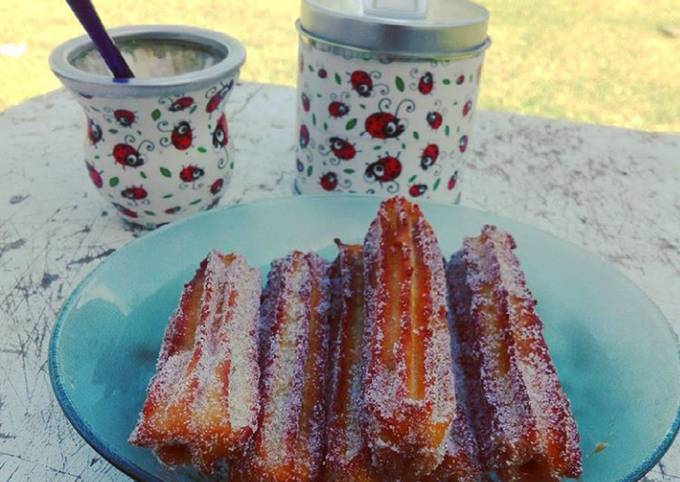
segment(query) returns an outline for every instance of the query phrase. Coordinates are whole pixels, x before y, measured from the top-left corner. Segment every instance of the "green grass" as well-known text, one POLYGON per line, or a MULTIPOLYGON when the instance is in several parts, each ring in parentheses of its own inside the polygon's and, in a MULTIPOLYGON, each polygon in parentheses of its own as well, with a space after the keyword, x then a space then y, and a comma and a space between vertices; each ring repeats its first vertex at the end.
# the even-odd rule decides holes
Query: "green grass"
MULTIPOLYGON (((480 104, 482 108, 656 131, 680 132, 680 39, 665 35, 658 30, 661 25, 680 26, 680 11, 676 0, 583 0, 568 2, 553 0, 489 0, 482 2, 491 12, 490 34, 494 40, 485 62, 480 104)), ((233 2, 205 0, 182 1, 178 0, 97 0, 97 5, 106 24, 111 26, 138 23, 170 23, 191 24, 223 31, 243 40, 249 53, 242 79, 294 85, 297 35, 293 24, 299 12, 299 0, 257 0, 233 2)), ((63 40, 81 34, 80 29, 64 2, 52 0, 34 0, 30 2, 1 2, 0 9, 3 27, 0 31, 0 44, 15 43, 28 45, 28 51, 18 59, 0 56, 0 110, 59 86, 47 67, 47 57, 51 49, 63 40)))

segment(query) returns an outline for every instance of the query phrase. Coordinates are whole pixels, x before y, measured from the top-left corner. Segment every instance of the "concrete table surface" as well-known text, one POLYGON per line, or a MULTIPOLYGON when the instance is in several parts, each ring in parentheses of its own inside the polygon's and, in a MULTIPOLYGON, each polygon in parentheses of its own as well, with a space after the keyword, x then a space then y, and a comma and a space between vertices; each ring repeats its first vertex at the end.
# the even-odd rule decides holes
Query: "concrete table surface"
MULTIPOLYGON (((0 480, 125 480, 124 476, 93 451, 69 425, 52 394, 47 370, 47 353, 51 329, 63 301, 85 275, 116 249, 143 232, 127 229, 88 180, 81 155, 83 117, 77 104, 65 91, 56 91, 0 113, 0 480)), ((478 113, 478 134, 463 183, 463 204, 507 216, 543 229, 583 247, 614 263, 649 295, 680 333, 680 137, 483 111, 478 113)), ((220 205, 265 198, 290 195, 294 174, 294 89, 272 85, 244 84, 237 87, 227 107, 237 151, 236 172, 220 205)), ((680 480, 680 443, 676 442, 661 462, 642 480, 670 482, 680 480)))

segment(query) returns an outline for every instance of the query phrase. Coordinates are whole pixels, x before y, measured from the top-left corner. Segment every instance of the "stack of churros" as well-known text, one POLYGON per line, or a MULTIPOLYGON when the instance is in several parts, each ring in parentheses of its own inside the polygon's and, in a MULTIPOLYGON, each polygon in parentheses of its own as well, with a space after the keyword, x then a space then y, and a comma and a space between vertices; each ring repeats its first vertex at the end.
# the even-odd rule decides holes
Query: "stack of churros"
POLYGON ((533 299, 515 255, 512 236, 487 225, 480 236, 464 239, 463 248, 446 263, 433 230, 417 205, 398 197, 383 201, 362 245, 337 242, 339 255, 330 263, 315 254, 296 251, 272 263, 265 289, 260 293, 260 275, 238 255, 211 253, 184 289, 176 313, 171 317, 137 426, 129 439, 133 444, 153 449, 160 461, 169 466, 188 465, 230 481, 437 482, 473 482, 489 480, 493 473, 501 482, 540 482, 579 477, 582 472, 578 433, 547 348, 533 299))

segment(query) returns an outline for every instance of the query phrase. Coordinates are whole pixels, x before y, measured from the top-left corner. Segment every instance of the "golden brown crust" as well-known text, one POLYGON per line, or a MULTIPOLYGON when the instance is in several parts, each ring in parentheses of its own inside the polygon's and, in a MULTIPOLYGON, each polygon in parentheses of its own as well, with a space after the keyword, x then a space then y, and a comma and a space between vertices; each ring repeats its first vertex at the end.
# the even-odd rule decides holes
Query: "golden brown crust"
POLYGON ((542 335, 542 324, 534 310, 536 302, 529 291, 517 259, 512 252, 515 246, 512 236, 487 225, 479 237, 465 239, 463 250, 452 257, 448 267, 448 277, 456 331, 461 342, 462 364, 468 391, 472 396, 470 405, 475 414, 474 419, 484 461, 488 469, 495 469, 502 481, 557 480, 561 477, 577 477, 582 473, 577 429, 542 335))
POLYGON ((259 379, 259 367, 257 363, 257 319, 260 291, 258 271, 247 266, 245 260, 237 255, 212 252, 202 263, 193 280, 185 286, 179 305, 166 330, 155 374, 151 381, 139 421, 129 440, 136 445, 154 448, 159 459, 168 465, 192 464, 207 473, 213 473, 219 462, 240 456, 255 431, 259 406, 258 390, 251 385, 259 379))
POLYGON ((332 267, 332 310, 330 320, 330 347, 328 391, 327 438, 322 480, 338 482, 377 482, 379 479, 371 463, 370 453, 361 433, 361 392, 362 374, 361 370, 363 337, 365 316, 364 311, 364 288, 363 249, 361 245, 346 245, 336 240, 338 245, 339 253, 332 267))
POLYGON ((366 435, 368 444, 372 451, 374 463, 378 463, 388 477, 419 478, 431 472, 443 458, 446 437, 454 417, 455 405, 449 333, 447 323, 444 265, 435 235, 417 206, 398 196, 383 202, 369 230, 364 244, 366 309, 364 392, 366 435), (405 465, 409 466, 408 473, 403 473, 405 465))
POLYGON ((325 389, 328 336, 328 315, 330 291, 327 263, 314 253, 304 254, 296 251, 285 258, 275 261, 270 272, 262 303, 261 362, 262 378, 260 386, 261 406, 259 429, 254 439, 252 450, 245 459, 234 465, 231 481, 296 481, 300 482, 316 480, 321 469, 325 431, 325 389))

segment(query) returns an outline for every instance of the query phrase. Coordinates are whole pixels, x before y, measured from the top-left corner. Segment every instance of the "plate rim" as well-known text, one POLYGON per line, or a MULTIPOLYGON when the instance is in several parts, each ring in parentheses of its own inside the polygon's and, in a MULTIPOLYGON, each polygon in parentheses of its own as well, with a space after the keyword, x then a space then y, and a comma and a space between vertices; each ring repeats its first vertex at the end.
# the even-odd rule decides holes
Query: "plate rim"
MULTIPOLYGON (((59 372, 60 365, 56 359, 56 347, 64 322, 81 293, 89 285, 100 270, 118 256, 120 252, 178 227, 214 213, 258 205, 300 200, 361 199, 379 202, 382 197, 347 193, 332 196, 324 195, 310 195, 280 196, 218 207, 214 209, 204 211, 166 225, 124 244, 84 276, 62 305, 51 332, 48 354, 48 370, 52 389, 59 405, 69 423, 84 440, 89 445, 106 460, 123 473, 134 478, 156 482, 163 482, 162 480, 101 444, 89 427, 80 417, 65 389, 64 381, 59 372)), ((558 237, 547 231, 524 222, 473 207, 439 202, 423 201, 419 205, 434 205, 473 211, 483 215, 489 215, 504 221, 508 221, 551 238, 559 243, 566 244, 617 273, 624 281, 639 291, 657 312, 675 345, 679 364, 680 362, 680 338, 660 308, 648 294, 614 264, 597 254, 570 241, 558 237)), ((665 436, 656 447, 637 467, 618 482, 635 482, 649 472, 660 460, 671 446, 680 430, 680 398, 677 404, 675 417, 665 436)))

